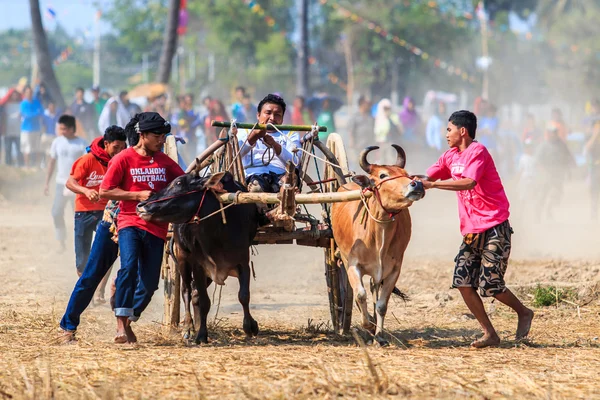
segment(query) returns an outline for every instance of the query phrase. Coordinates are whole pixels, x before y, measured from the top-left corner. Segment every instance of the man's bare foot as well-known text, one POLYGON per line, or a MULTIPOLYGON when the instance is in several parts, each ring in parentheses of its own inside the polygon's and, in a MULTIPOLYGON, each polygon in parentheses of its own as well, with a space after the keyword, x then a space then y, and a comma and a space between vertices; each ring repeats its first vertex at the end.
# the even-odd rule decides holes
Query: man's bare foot
POLYGON ((135 334, 132 329, 130 324, 127 324, 125 327, 125 331, 128 343, 137 343, 137 338, 135 334))
POLYGON ((114 343, 117 344, 124 344, 128 342, 128 339, 126 334, 124 333, 120 333, 118 332, 115 337, 114 339, 114 343))
POLYGON ((471 346, 475 348, 483 348, 492 346, 496 346, 500 343, 500 339, 496 333, 492 334, 486 334, 481 338, 471 343, 471 346))
POLYGON ((117 333, 114 339, 114 343, 119 344, 124 344, 128 342, 127 332, 128 318, 129 317, 121 316, 117 316, 117 333))
POLYGON ((98 305, 106 304, 106 301, 104 297, 98 296, 94 298, 94 303, 98 305))
POLYGON ((515 338, 517 341, 525 339, 528 336, 530 329, 533 317, 534 317, 534 312, 527 308, 527 312, 518 318, 518 325, 515 338))
POLYGON ((56 343, 63 344, 72 344, 77 342, 77 338, 75 337, 76 331, 71 331, 60 328, 59 329, 59 334, 57 338, 55 340, 56 343))

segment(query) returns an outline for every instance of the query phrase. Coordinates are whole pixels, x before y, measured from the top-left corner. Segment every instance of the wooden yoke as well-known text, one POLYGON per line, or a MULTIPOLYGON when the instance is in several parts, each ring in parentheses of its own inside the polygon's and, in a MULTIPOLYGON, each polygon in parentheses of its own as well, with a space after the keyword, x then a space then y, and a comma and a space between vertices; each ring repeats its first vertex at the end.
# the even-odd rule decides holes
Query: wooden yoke
POLYGON ((295 221, 294 217, 296 213, 296 207, 295 196, 297 189, 297 182, 295 170, 295 166, 289 160, 286 165, 286 173, 283 179, 283 183, 280 190, 280 203, 277 208, 269 213, 275 227, 282 227, 289 232, 293 231, 295 227, 295 221))

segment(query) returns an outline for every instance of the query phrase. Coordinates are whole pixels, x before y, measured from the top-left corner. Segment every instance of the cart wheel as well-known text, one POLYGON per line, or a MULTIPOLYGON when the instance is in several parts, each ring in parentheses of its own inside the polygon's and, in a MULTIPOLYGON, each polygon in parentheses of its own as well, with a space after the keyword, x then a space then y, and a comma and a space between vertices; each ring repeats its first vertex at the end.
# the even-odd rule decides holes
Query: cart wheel
MULTIPOLYGON (((337 250, 337 246, 334 239, 331 239, 330 247, 325 249, 325 264, 331 319, 334 331, 340 334, 348 334, 351 324, 353 305, 353 292, 348 280, 347 273, 337 250)), ((348 173, 349 169, 346 153, 341 136, 336 133, 332 133, 328 136, 327 143, 327 148, 333 153, 344 175, 348 173)), ((336 173, 330 164, 325 164, 324 169, 324 179, 327 180, 336 177, 336 173)), ((324 192, 336 192, 339 187, 338 181, 334 180, 325 184, 324 192)), ((329 215, 331 204, 324 204, 325 215, 329 215)))
MULTIPOLYGON (((170 241, 168 239, 165 244, 165 248, 161 270, 161 274, 163 279, 164 291, 164 313, 163 318, 164 326, 168 329, 178 326, 180 319, 180 304, 181 300, 180 293, 180 278, 179 271, 173 259, 169 254, 170 241)), ((164 147, 164 151, 173 161, 178 162, 178 155, 176 141, 174 136, 168 135, 164 147)))
POLYGON ((335 333, 342 334, 347 334, 351 326, 353 303, 353 292, 348 280, 346 269, 342 262, 335 254, 337 247, 334 240, 331 238, 331 247, 325 249, 325 272, 328 289, 328 293, 332 325, 335 333))
POLYGON ((164 285, 164 312, 163 321, 164 327, 168 330, 175 328, 179 325, 180 317, 180 311, 181 299, 180 295, 181 291, 180 274, 172 256, 169 253, 169 241, 167 241, 165 245, 165 250, 162 268, 162 274, 164 285))

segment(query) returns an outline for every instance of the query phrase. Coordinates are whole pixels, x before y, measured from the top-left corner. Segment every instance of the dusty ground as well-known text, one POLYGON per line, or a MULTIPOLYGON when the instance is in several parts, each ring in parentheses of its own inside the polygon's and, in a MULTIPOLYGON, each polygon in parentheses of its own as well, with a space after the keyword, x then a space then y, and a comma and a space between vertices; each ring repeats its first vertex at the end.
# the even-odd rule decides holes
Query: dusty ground
MULTIPOLYGON (((187 347, 178 336, 169 336, 161 331, 162 293, 157 291, 149 310, 136 326, 140 343, 137 347, 111 345, 115 326, 108 306, 91 308, 84 314, 77 345, 56 345, 52 340, 76 277, 72 247, 63 254, 57 254, 49 211, 51 201, 40 196, 39 176, 31 176, 26 187, 0 181, 0 247, 0 398, 289 398, 384 397, 393 396, 419 398, 600 398, 598 375, 600 368, 600 306, 597 295, 600 279, 599 225, 588 221, 583 185, 569 187, 569 193, 579 193, 578 198, 564 199, 561 211, 553 221, 537 225, 515 221, 514 252, 506 281, 528 305, 531 301, 531 290, 538 282, 573 288, 572 303, 537 309, 529 343, 519 344, 512 341, 517 319, 505 307, 487 302, 492 319, 504 341, 499 348, 472 351, 467 344, 480 334, 477 324, 468 313, 457 292, 449 289, 452 259, 460 240, 454 195, 432 193, 412 209, 414 235, 398 286, 412 297, 408 303, 393 301, 385 324, 393 338, 391 347, 361 349, 352 338, 336 337, 328 332, 328 310, 321 250, 288 246, 262 246, 254 260, 257 278, 252 284, 252 311, 262 330, 258 338, 246 342, 241 331, 241 309, 236 300, 237 281, 228 281, 223 293, 217 321, 212 312, 212 341, 208 346, 187 347)), ((24 181, 18 173, 9 179, 24 181)))

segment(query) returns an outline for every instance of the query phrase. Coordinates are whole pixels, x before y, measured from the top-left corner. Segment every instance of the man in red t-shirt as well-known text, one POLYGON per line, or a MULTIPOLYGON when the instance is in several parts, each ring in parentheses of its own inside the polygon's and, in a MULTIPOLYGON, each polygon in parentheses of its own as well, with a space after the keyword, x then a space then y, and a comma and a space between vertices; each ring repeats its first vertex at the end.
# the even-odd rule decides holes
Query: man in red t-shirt
POLYGON ((168 224, 144 221, 135 213, 138 202, 148 199, 152 193, 159 191, 184 172, 178 164, 161 151, 171 127, 159 114, 152 112, 145 112, 136 115, 125 128, 130 143, 133 147, 126 149, 110 161, 107 171, 100 187, 101 198, 121 201, 120 212, 117 220, 121 267, 117 275, 115 299, 115 314, 117 318, 117 332, 115 343, 135 342, 137 340, 130 326, 130 321, 136 321, 150 302, 153 294, 158 288, 164 245, 167 234, 168 224))
MULTIPOLYGON (((78 275, 81 276, 89 258, 92 237, 98 223, 102 218, 107 201, 99 197, 99 187, 107 168, 109 160, 126 148, 126 136, 124 130, 117 126, 110 126, 106 131, 103 137, 97 138, 92 142, 89 152, 76 160, 72 166, 70 175, 65 186, 76 194, 74 223, 76 266, 78 275)), ((100 287, 98 301, 103 303, 105 284, 100 287)))
POLYGON ((423 181, 423 186, 427 189, 435 188, 457 192, 459 207, 459 215, 461 232, 464 238, 457 256, 453 279, 453 287, 458 288, 465 302, 483 328, 484 336, 470 344, 478 348, 496 345, 501 341, 486 313, 482 300, 477 293, 478 288, 482 297, 492 296, 513 309, 518 315, 517 340, 527 338, 533 317, 533 311, 525 307, 505 285, 504 278, 510 253, 512 229, 509 223, 509 203, 492 157, 485 147, 474 140, 477 127, 477 118, 472 112, 463 110, 452 114, 449 119, 446 136, 450 149, 443 154, 437 162, 427 170, 428 180, 423 181))

